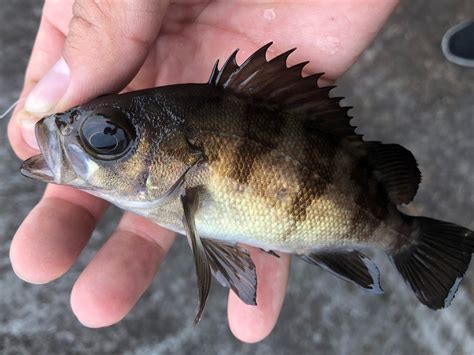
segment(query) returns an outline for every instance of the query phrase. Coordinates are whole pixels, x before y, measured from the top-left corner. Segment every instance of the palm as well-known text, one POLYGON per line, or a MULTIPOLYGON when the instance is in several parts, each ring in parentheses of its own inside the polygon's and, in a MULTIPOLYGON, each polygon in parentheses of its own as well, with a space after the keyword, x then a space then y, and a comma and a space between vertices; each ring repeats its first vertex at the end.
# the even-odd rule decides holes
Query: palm
MULTIPOLYGON (((127 91, 167 84, 206 81, 216 59, 224 60, 236 47, 241 50, 236 60, 242 61, 258 48, 270 41, 276 42, 270 49, 270 57, 294 47, 299 48, 289 59, 291 65, 306 60, 312 60, 304 69, 308 72, 326 72, 326 80, 334 80, 346 70, 363 50, 392 8, 394 4, 369 4, 321 1, 309 4, 245 2, 211 2, 177 1, 169 6, 164 16, 159 35, 147 50, 143 64, 137 72, 128 73, 128 79, 134 77, 125 88, 119 84, 93 83, 69 102, 85 100, 119 87, 127 91)), ((172 233, 127 212, 117 230, 84 271, 74 287, 72 294, 72 306, 79 319, 91 326, 105 326, 120 320, 131 308, 147 287, 173 240, 172 233)), ((42 200, 30 214, 19 229, 12 244, 11 254, 12 264, 18 275, 32 282, 39 283, 49 282, 68 270, 86 243, 97 221, 105 210, 105 203, 93 197, 66 187, 49 186, 42 200), (52 222, 46 222, 45 215, 58 217, 52 222), (66 241, 63 237, 65 232, 70 234, 66 241)), ((234 333, 243 340, 252 341, 261 339, 272 329, 283 301, 290 259, 285 255, 280 259, 251 250, 258 274, 257 307, 246 306, 231 294, 229 300, 229 322, 234 333)), ((46 4, 40 32, 27 73, 26 83, 22 96, 26 94, 60 55, 71 17, 63 15, 70 12, 72 1, 46 4), (43 60, 37 53, 42 51, 43 60)), ((18 121, 22 111, 16 111, 9 128, 9 135, 14 149, 22 159, 36 153, 20 138, 18 121)))
MULTIPOLYGON (((355 60, 373 34, 364 32, 356 33, 349 27, 345 12, 351 10, 351 5, 322 2, 317 6, 304 4, 297 5, 283 2, 263 3, 258 1, 241 3, 213 2, 190 6, 185 1, 172 5, 164 19, 159 36, 137 77, 126 88, 131 89, 186 82, 201 82, 207 80, 213 65, 217 59, 223 60, 238 47, 240 49, 238 59, 243 60, 261 46, 271 41, 276 42, 269 50, 271 56, 294 47, 299 49, 289 59, 293 63, 310 60, 304 71, 311 72, 326 72, 326 78, 334 80, 344 72, 355 60), (295 37, 295 28, 299 31, 295 37)), ((355 9, 363 14, 364 9, 355 9)))

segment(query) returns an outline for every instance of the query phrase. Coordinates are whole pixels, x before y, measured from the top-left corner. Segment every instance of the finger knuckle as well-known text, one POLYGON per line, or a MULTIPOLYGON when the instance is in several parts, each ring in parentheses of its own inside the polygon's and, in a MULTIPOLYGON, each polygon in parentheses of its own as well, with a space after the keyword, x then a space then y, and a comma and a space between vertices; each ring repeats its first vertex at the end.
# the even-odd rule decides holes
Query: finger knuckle
POLYGON ((70 24, 68 39, 72 47, 83 48, 83 42, 90 42, 91 38, 104 44, 108 42, 127 42, 137 48, 145 48, 149 47, 153 39, 148 30, 150 26, 149 21, 144 21, 152 16, 152 11, 142 12, 125 2, 115 2, 111 0, 76 0, 73 5, 73 15, 70 24), (145 15, 140 18, 136 14, 145 15))
POLYGON ((90 35, 91 31, 102 35, 107 32, 107 25, 113 18, 113 10, 109 1, 93 0, 76 0, 73 5, 73 16, 70 23, 70 35, 76 36, 79 35, 90 35))

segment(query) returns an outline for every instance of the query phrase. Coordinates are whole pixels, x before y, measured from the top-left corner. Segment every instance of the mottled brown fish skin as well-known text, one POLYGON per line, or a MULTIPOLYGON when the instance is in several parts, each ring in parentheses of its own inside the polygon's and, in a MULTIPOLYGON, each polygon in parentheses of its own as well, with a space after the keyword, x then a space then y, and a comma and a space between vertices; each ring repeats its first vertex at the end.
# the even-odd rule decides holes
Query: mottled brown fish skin
POLYGON ((241 143, 234 154, 235 156, 234 160, 228 162, 231 168, 229 177, 244 185, 247 185, 253 173, 252 167, 255 161, 263 154, 267 154, 272 150, 277 148, 284 133, 283 130, 287 121, 282 112, 277 110, 270 113, 272 119, 261 119, 261 117, 267 117, 269 114, 268 110, 261 106, 246 104, 242 111, 242 115, 236 119, 241 122, 242 128, 241 135, 246 138, 258 142, 263 146, 263 153, 249 147, 246 140, 242 140, 241 143))
MULTIPOLYGON (((283 112, 276 107, 259 101, 245 100, 212 87, 204 86, 194 86, 195 97, 200 99, 183 98, 191 109, 179 113, 183 120, 183 130, 198 150, 203 152, 206 162, 200 173, 187 178, 187 186, 204 185, 208 195, 206 206, 198 212, 196 224, 204 236, 252 243, 280 250, 306 250, 323 245, 344 245, 350 243, 381 243, 374 234, 387 216, 397 221, 396 213, 389 210, 388 203, 379 185, 370 175, 363 161, 345 150, 334 138, 322 132, 308 134, 302 119, 283 112)), ((166 147, 166 141, 159 144, 174 160, 185 161, 178 151, 166 147)), ((161 208, 152 213, 158 222, 165 217, 161 208)), ((398 232, 390 227, 383 226, 391 237, 398 232)), ((179 107, 185 104, 176 97, 172 105, 179 107)))
POLYGON ((293 197, 291 209, 288 214, 297 222, 302 222, 306 220, 307 216, 307 211, 311 204, 319 198, 325 191, 327 185, 332 183, 334 173, 336 166, 335 158, 337 151, 341 149, 337 144, 328 144, 324 145, 318 144, 320 141, 317 137, 311 136, 307 134, 303 134, 304 148, 300 157, 302 165, 299 171, 297 182, 300 188, 297 194, 293 197), (316 174, 321 178, 313 181, 311 177, 316 174), (314 158, 319 155, 319 159, 314 158))

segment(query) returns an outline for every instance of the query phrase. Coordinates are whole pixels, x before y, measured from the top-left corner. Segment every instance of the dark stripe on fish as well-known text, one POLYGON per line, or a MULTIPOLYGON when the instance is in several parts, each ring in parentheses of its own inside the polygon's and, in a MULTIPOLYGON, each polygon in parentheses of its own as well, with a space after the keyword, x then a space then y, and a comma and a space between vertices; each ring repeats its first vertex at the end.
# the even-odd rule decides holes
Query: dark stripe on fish
POLYGON ((363 157, 354 165, 350 179, 354 180, 359 188, 355 202, 358 207, 352 217, 350 224, 351 228, 348 234, 347 238, 355 238, 358 236, 363 239, 369 239, 387 216, 389 212, 387 207, 388 199, 387 195, 382 185, 376 180, 372 176, 367 163, 367 159, 363 157), (361 236, 361 227, 363 232, 365 234, 361 236), (366 214, 370 213, 372 218, 366 214))
POLYGON ((301 165, 298 175, 298 183, 299 189, 295 196, 293 197, 290 209, 288 213, 291 219, 297 223, 301 223, 305 221, 307 217, 308 208, 310 207, 313 202, 323 195, 328 185, 328 183, 322 179, 314 175, 314 172, 301 165))
POLYGON ((286 121, 286 117, 279 111, 272 111, 265 107, 248 104, 246 107, 245 113, 242 117, 242 123, 243 137, 259 143, 260 148, 256 149, 255 145, 249 145, 247 139, 242 139, 235 153, 231 166, 230 177, 244 185, 248 185, 253 172, 253 166, 256 161, 278 147, 278 143, 281 139, 286 121))
POLYGON ((298 178, 298 185, 300 188, 298 192, 293 198, 289 215, 295 222, 300 223, 305 221, 310 207, 313 201, 316 200, 323 195, 328 185, 332 182, 334 173, 337 166, 334 160, 339 147, 329 144, 324 137, 317 138, 306 131, 303 132, 301 138, 304 142, 304 154, 302 164, 299 171, 298 178))
POLYGON ((324 136, 305 135, 305 139, 306 143, 304 153, 305 151, 304 161, 305 165, 314 170, 315 173, 328 183, 332 183, 335 171, 339 165, 335 160, 337 153, 343 149, 335 144, 326 137, 324 136))

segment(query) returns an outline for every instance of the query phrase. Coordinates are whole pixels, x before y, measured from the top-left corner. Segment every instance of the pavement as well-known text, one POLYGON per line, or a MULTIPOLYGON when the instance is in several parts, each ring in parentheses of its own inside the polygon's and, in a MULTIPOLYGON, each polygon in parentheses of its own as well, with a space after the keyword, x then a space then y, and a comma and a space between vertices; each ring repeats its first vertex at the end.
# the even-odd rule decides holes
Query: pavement
MULTIPOLYGON (((186 241, 182 237, 175 244, 152 285, 129 315, 117 325, 103 329, 86 329, 75 318, 69 305, 69 293, 76 278, 112 230, 120 214, 117 209, 110 210, 76 264, 64 277, 47 285, 40 286, 28 284, 17 278, 11 268, 8 256, 9 243, 18 225, 41 196, 43 184, 23 178, 18 172, 19 162, 9 146, 6 136, 7 120, 1 120, 0 127, 0 354, 106 353, 141 354, 302 354, 309 353, 332 354, 474 354, 474 265, 470 268, 452 306, 436 313, 419 304, 385 256, 380 253, 374 258, 380 266, 385 294, 379 297, 371 296, 317 268, 297 260, 293 260, 287 296, 279 321, 272 335, 257 345, 240 344, 231 334, 226 321, 226 292, 218 286, 212 289, 205 317, 197 327, 191 326, 197 300, 192 258, 186 241)), ((367 138, 402 144, 413 152, 423 173, 423 182, 415 200, 409 208, 411 212, 451 221, 474 229, 474 70, 458 67, 444 60, 440 48, 440 40, 447 29, 474 14, 474 3, 468 0, 430 1, 404 1, 371 46, 340 82, 336 94, 348 97, 346 103, 354 106, 355 123, 367 138)), ((17 99, 41 12, 41 4, 33 0, 23 1, 4 1, 0 7, 0 108, 4 109, 17 99)))

